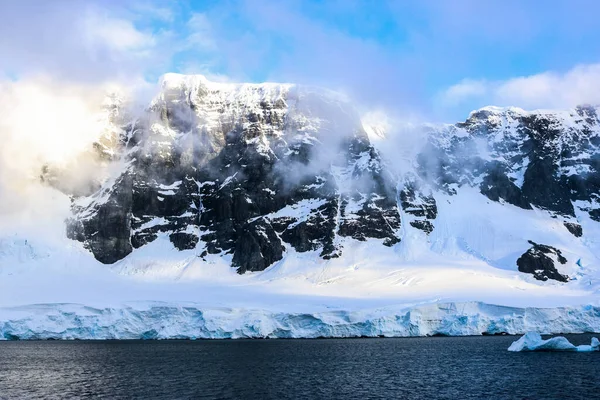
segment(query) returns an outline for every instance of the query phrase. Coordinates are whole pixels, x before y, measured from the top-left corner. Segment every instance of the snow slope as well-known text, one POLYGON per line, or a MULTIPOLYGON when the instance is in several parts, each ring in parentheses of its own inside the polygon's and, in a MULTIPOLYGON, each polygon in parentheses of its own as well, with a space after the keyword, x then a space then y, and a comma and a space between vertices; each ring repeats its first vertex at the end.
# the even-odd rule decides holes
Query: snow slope
POLYGON ((502 224, 491 225, 480 215, 460 214, 446 201, 436 222, 436 233, 430 237, 405 235, 400 243, 384 250, 377 240, 351 243, 345 255, 338 259, 322 260, 314 252, 300 253, 290 251, 284 259, 264 271, 239 275, 230 267, 226 258, 212 264, 202 261, 193 250, 177 251, 165 235, 110 267, 100 264, 78 243, 65 238, 47 243, 41 238, 24 234, 1 240, 0 299, 0 338, 199 338, 360 336, 465 335, 502 332, 520 334, 530 331, 556 333, 600 331, 600 310, 598 277, 592 273, 594 255, 548 215, 486 201, 481 195, 464 193, 451 200, 464 203, 458 209, 478 209, 482 215, 497 215, 504 210, 502 224), (580 278, 567 283, 541 282, 515 270, 514 261, 525 242, 536 231, 535 239, 569 246, 571 259, 582 258, 581 267, 569 263, 569 273, 580 278), (517 221, 524 227, 520 234, 506 228, 517 221))

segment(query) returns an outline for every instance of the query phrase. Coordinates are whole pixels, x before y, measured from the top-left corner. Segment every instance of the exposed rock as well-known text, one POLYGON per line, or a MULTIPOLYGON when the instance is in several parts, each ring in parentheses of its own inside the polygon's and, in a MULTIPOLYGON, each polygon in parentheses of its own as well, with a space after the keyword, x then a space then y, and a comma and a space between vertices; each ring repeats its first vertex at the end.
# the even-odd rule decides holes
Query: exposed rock
POLYGON ((488 166, 487 173, 483 178, 480 188, 481 193, 483 194, 491 200, 496 201, 503 200, 518 207, 525 209, 531 209, 532 207, 528 201, 523 195, 522 191, 506 174, 501 164, 497 163, 490 163, 488 166))
POLYGON ((243 273, 247 271, 259 271, 263 270, 275 262, 281 260, 285 249, 271 225, 262 219, 259 219, 254 222, 250 223, 243 229, 239 238, 236 242, 232 265, 237 268, 238 273, 243 273))
POLYGON ((561 251, 553 247, 536 243, 532 241, 528 242, 534 247, 532 247, 517 260, 518 269, 520 272, 533 274, 536 279, 543 281, 550 279, 556 280, 560 282, 567 282, 569 277, 559 273, 556 267, 556 263, 567 264, 567 259, 562 255, 561 251))
POLYGON ((432 232, 434 228, 433 224, 429 221, 423 220, 415 220, 410 222, 410 225, 414 227, 423 231, 428 234, 432 232))
MULTIPOLYGON (((573 201, 594 202, 600 192, 600 125, 596 109, 589 106, 582 106, 566 112, 526 111, 516 108, 503 108, 488 107, 472 113, 466 122, 448 126, 440 130, 433 129, 428 142, 418 159, 420 177, 449 194, 455 193, 455 187, 464 185, 478 186, 482 194, 494 201, 503 201, 528 210, 533 206, 548 210, 556 215, 575 216, 573 201)), ((591 217, 600 219, 594 208, 588 208, 591 217)))
POLYGON ((580 237, 583 235, 583 231, 581 225, 576 223, 568 222, 564 222, 564 225, 569 231, 572 234, 576 237, 580 237))
POLYGON ((195 235, 190 233, 184 232, 177 232, 170 234, 169 239, 178 250, 185 250, 194 249, 198 242, 199 238, 195 235))
POLYGON ((432 221, 437 217, 437 205, 435 199, 432 194, 426 195, 419 189, 415 177, 410 177, 406 182, 404 187, 400 192, 401 207, 406 214, 412 216, 409 225, 413 227, 421 230, 428 234, 432 232, 434 228, 432 221))

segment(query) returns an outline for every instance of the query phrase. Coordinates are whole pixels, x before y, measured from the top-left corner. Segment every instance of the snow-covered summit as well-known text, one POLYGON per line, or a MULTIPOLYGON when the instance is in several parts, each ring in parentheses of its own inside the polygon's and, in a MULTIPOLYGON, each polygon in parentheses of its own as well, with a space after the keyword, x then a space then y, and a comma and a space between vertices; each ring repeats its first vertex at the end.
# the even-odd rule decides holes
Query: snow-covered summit
POLYGON ((169 75, 163 78, 160 92, 152 102, 147 114, 131 124, 125 123, 122 157, 127 165, 120 175, 102 188, 87 202, 77 202, 75 217, 69 225, 69 236, 83 241, 100 261, 111 263, 166 234, 179 250, 194 249, 204 259, 232 256, 231 263, 242 271, 263 269, 282 258, 287 244, 299 251, 318 250, 323 258, 337 257, 343 247, 337 237, 378 238, 388 246, 398 241, 399 216, 396 201, 393 196, 395 184, 382 168, 379 154, 370 144, 357 113, 345 100, 326 91, 281 84, 242 84, 212 83, 202 76, 169 75), (107 223, 103 216, 107 213, 113 216, 107 223))

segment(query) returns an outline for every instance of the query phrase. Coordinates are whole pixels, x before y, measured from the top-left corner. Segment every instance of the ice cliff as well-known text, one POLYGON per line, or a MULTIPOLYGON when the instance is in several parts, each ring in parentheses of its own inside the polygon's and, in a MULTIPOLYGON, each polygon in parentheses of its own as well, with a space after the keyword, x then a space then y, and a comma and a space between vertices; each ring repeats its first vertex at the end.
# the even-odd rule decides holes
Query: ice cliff
MULTIPOLYGON (((519 334, 531 331, 553 334, 564 332, 583 332, 600 331, 600 308, 591 306, 556 308, 552 309, 503 307, 472 302, 468 303, 442 303, 405 307, 389 307, 378 309, 350 311, 336 310, 311 313, 287 313, 248 308, 203 308, 194 304, 140 303, 125 305, 119 307, 97 308, 74 304, 57 304, 35 305, 0 309, 0 339, 129 339, 270 338, 365 337, 393 337, 446 335, 451 336, 472 335, 519 334)), ((531 333, 512 346, 531 338, 531 333)))

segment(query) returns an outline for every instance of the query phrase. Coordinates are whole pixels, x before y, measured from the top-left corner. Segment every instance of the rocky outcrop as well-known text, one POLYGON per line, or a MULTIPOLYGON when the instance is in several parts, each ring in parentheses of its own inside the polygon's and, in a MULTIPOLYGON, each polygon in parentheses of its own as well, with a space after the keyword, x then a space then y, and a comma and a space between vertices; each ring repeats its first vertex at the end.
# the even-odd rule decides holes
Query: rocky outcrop
POLYGON ((424 194, 418 185, 416 177, 412 176, 406 180, 405 186, 400 191, 401 207, 405 214, 410 217, 409 225, 428 234, 432 232, 434 228, 433 222, 437 216, 437 205, 433 194, 424 194))
POLYGON ((567 264, 567 259, 562 255, 561 251, 553 247, 536 243, 532 241, 528 242, 533 246, 517 260, 518 269, 520 272, 533 274, 536 279, 543 281, 551 279, 561 282, 567 282, 569 277, 559 273, 556 267, 557 264, 567 264))
POLYGON ((583 235, 583 230, 581 225, 577 223, 569 222, 564 222, 564 226, 566 227, 568 231, 576 237, 582 237, 583 235))

